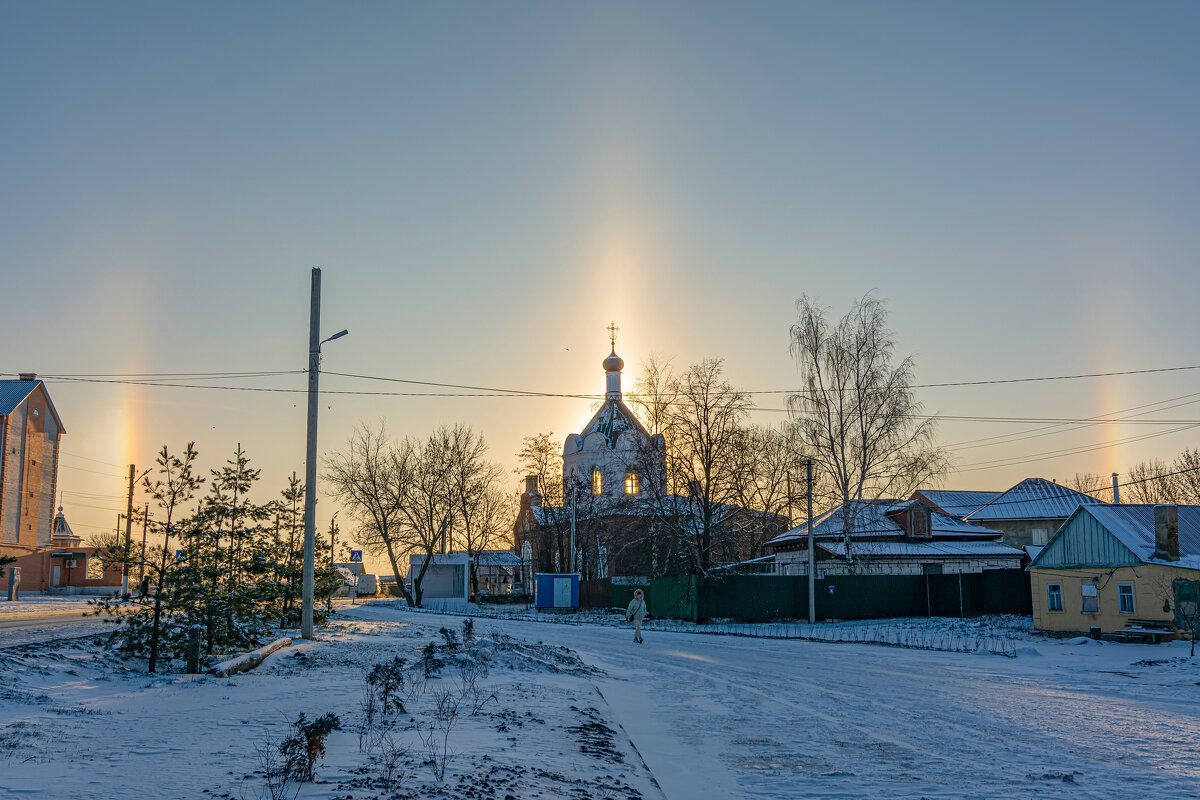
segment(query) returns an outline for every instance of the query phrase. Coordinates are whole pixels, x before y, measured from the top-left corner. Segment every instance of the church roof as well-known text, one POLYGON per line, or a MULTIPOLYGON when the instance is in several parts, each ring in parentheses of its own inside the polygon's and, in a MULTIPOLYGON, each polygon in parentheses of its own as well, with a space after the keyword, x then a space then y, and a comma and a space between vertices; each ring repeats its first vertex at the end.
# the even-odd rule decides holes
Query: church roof
POLYGON ((590 433, 599 432, 605 437, 609 449, 614 448, 617 441, 623 433, 634 430, 645 436, 649 436, 648 432, 628 407, 620 399, 610 398, 604 404, 596 413, 580 434, 581 438, 586 438, 590 433))

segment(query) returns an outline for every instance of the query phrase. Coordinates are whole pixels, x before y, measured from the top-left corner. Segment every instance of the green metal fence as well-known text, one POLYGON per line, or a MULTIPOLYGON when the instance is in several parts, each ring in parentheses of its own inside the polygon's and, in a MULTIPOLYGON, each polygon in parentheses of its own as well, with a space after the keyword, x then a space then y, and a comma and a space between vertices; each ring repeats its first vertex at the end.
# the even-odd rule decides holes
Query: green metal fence
MULTIPOLYGON (((969 617, 984 614, 1030 614, 1032 605, 1029 578, 1023 570, 997 570, 978 573, 927 575, 845 575, 816 580, 816 618, 848 620, 919 616, 969 617)), ((788 619, 808 619, 808 579, 794 576, 730 576, 718 579, 689 577, 654 579, 643 585, 609 583, 609 607, 627 607, 636 587, 644 590, 650 615, 658 618, 692 620, 725 619, 748 622, 788 619)), ((589 607, 602 607, 599 598, 589 607)))

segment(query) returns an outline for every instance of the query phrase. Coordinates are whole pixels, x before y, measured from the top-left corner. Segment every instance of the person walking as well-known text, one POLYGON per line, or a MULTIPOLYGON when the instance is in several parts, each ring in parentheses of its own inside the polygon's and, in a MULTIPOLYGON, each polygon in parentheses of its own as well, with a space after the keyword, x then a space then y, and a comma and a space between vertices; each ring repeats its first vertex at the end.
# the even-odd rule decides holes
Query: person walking
POLYGON ((641 624, 647 613, 647 609, 642 589, 637 589, 632 600, 627 608, 627 621, 633 621, 635 625, 635 630, 634 641, 637 643, 643 643, 641 632, 641 624))

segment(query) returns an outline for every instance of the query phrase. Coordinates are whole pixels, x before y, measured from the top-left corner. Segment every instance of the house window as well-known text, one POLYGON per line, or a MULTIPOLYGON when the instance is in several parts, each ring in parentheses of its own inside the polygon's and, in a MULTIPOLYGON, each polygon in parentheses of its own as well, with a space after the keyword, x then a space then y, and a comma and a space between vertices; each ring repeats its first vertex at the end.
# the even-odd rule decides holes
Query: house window
POLYGON ((639 490, 637 472, 626 472, 625 483, 625 493, 629 495, 636 495, 639 490))
POLYGON ((1096 583, 1092 582, 1086 582, 1082 584, 1082 613, 1098 613, 1098 588, 1096 583))
POLYGON ((90 556, 86 558, 86 580, 103 580, 105 571, 104 565, 100 557, 95 556, 90 556))
POLYGON ((1042 528, 1036 528, 1032 530, 1032 546, 1044 546, 1047 541, 1047 530, 1042 528))
POLYGON ((922 574, 926 575, 943 574, 943 566, 941 563, 933 562, 929 562, 925 563, 922 563, 922 574))
POLYGON ((602 494, 603 490, 603 477, 601 471, 598 469, 593 469, 592 474, 592 488, 593 494, 598 495, 602 494))
POLYGON ((1134 597, 1132 584, 1118 584, 1119 613, 1127 614, 1131 614, 1135 613, 1134 597))
POLYGON ((1062 590, 1061 584, 1047 584, 1047 611, 1063 611, 1062 590))

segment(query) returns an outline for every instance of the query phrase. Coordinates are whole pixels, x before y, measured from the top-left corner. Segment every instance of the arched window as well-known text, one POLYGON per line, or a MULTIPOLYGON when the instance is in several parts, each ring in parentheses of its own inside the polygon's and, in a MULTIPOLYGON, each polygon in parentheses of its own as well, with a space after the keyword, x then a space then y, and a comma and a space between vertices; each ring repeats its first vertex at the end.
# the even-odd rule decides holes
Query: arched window
POLYGON ((635 495, 639 492, 638 477, 637 473, 632 471, 626 472, 625 481, 625 493, 628 495, 635 495))
POLYGON ((592 488, 593 494, 598 495, 602 494, 603 490, 603 478, 602 473, 598 468, 594 468, 592 472, 592 488))

